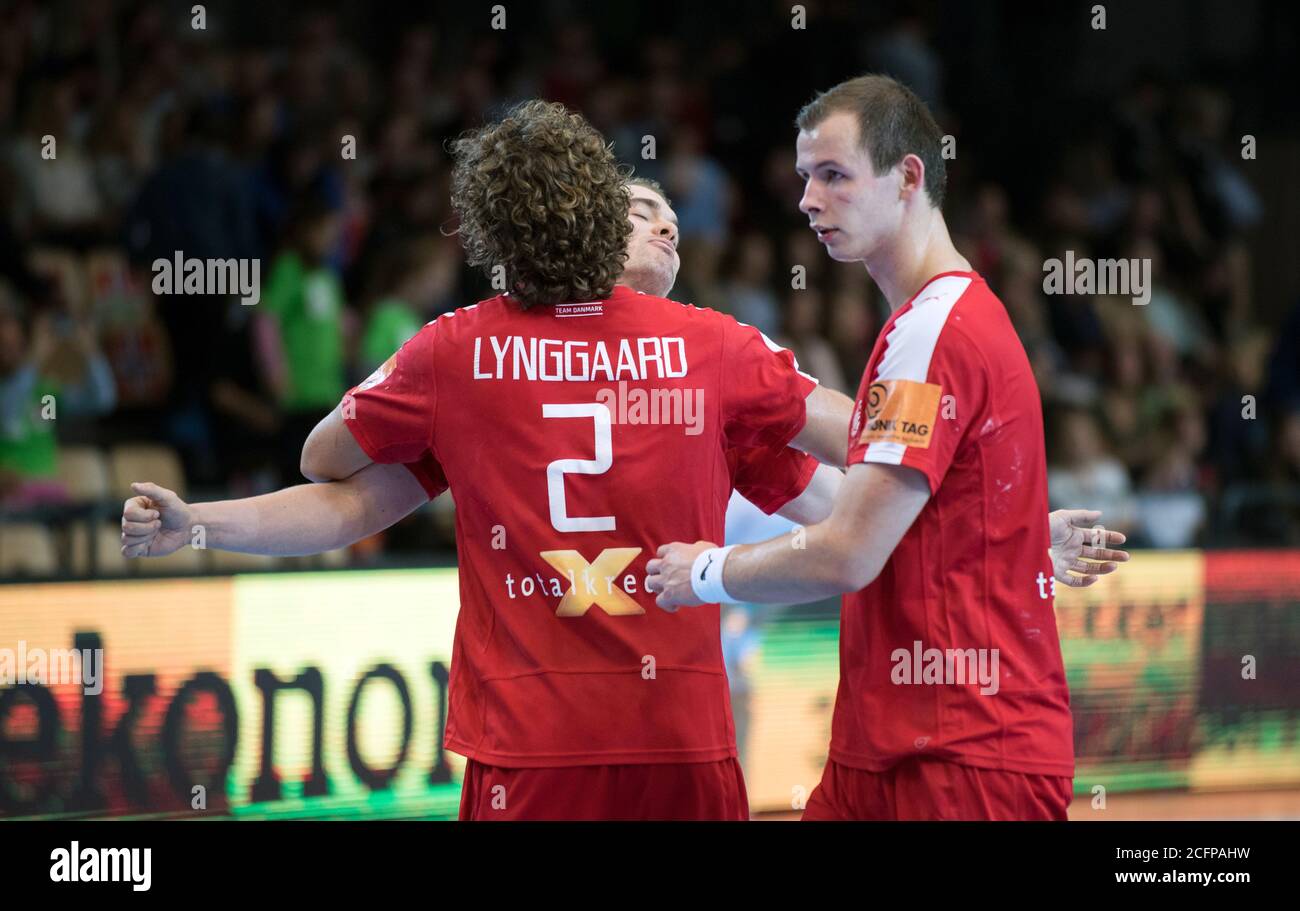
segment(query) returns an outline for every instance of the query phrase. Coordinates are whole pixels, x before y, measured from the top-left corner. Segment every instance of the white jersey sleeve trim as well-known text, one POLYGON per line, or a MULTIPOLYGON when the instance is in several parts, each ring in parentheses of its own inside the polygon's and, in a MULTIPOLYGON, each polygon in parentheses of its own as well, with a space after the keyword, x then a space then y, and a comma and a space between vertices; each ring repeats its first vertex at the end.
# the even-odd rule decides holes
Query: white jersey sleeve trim
MULTIPOLYGON (((948 320, 953 308, 972 283, 972 279, 964 276, 943 276, 933 281, 922 289, 907 312, 896 320, 886 339, 886 349, 871 381, 898 379, 923 383, 927 380, 938 339, 948 320)), ((878 442, 868 445, 861 461, 901 465, 906 449, 904 444, 893 442, 878 442)))

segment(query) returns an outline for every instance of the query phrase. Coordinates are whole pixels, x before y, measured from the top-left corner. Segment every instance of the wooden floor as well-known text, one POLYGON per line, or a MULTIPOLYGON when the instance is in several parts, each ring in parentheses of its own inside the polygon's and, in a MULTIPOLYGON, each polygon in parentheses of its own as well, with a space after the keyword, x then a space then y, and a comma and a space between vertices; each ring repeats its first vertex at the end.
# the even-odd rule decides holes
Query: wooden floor
MULTIPOLYGON (((1069 808, 1070 821, 1200 820, 1300 820, 1300 790, 1272 790, 1266 791, 1210 793, 1162 792, 1145 792, 1108 795, 1106 809, 1093 810, 1089 797, 1076 797, 1069 808)), ((795 812, 757 814, 752 818, 765 821, 798 820, 799 814, 795 812)))
POLYGON ((1093 810, 1087 797, 1076 797, 1069 810, 1071 821, 1170 820, 1300 820, 1300 790, 1272 790, 1247 792, 1196 793, 1140 792, 1108 796, 1106 810, 1093 810))

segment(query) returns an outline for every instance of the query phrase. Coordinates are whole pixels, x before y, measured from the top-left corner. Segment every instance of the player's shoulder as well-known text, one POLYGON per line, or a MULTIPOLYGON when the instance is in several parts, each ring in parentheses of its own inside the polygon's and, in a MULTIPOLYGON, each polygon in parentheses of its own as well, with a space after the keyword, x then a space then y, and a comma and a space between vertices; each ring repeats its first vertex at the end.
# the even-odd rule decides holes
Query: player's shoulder
POLYGON ((983 333, 979 327, 985 322, 983 314, 992 295, 982 277, 973 272, 950 272, 934 277, 900 310, 886 329, 884 354, 879 365, 880 376, 924 377, 935 360, 947 361, 983 360, 979 350, 983 333))
POLYGON ((939 341, 940 348, 947 356, 982 360, 987 367, 1002 358, 1008 346, 1019 347, 1019 338, 1003 303, 983 278, 974 273, 967 273, 971 280, 967 287, 956 295, 939 341))
POLYGON ((629 304, 635 306, 635 312, 660 311, 675 315, 682 313, 689 305, 637 291, 625 286, 617 286, 606 297, 589 301, 526 306, 508 292, 441 314, 428 324, 450 329, 453 319, 460 324, 476 324, 508 322, 530 322, 555 318, 598 317, 626 311, 620 305, 629 304))
POLYGON ((981 293, 988 289, 984 279, 975 272, 948 272, 934 277, 921 288, 909 302, 902 315, 907 318, 907 326, 918 327, 924 324, 943 324, 958 305, 969 306, 971 302, 979 300, 981 293))
POLYGON ((495 297, 485 299, 441 313, 423 325, 416 335, 430 341, 434 337, 444 338, 468 329, 476 329, 481 326, 485 320, 489 322, 506 314, 511 309, 519 310, 518 304, 510 301, 508 295, 499 295, 495 297))
POLYGON ((909 306, 895 321, 894 330, 901 339, 914 337, 925 343, 947 346, 973 343, 1003 330, 999 317, 1005 318, 1005 308, 983 278, 975 272, 961 272, 941 275, 932 280, 918 293, 909 306))
POLYGON ((747 328, 730 314, 689 301, 681 301, 637 291, 620 285, 612 298, 620 305, 632 305, 638 318, 649 318, 662 332, 700 337, 710 337, 720 341, 724 334, 747 328))
POLYGON ((705 322, 716 320, 727 315, 706 307, 701 307, 689 301, 680 301, 639 291, 620 285, 615 291, 614 299, 626 300, 632 303, 639 309, 650 309, 681 320, 705 322))
POLYGON ((676 304, 682 309, 682 318, 685 323, 698 331, 715 333, 718 338, 727 337, 729 346, 743 345, 751 341, 755 343, 761 341, 764 346, 774 352, 784 350, 781 346, 759 328, 740 321, 730 314, 710 307, 697 305, 693 303, 676 304))
POLYGON ((634 323, 651 322, 664 332, 718 334, 733 331, 748 331, 763 336, 759 330, 739 322, 730 314, 711 308, 642 292, 620 284, 604 299, 585 302, 525 307, 507 292, 439 315, 422 326, 421 333, 446 338, 492 330, 535 329, 537 321, 562 320, 584 317, 614 317, 619 325, 630 319, 634 323))

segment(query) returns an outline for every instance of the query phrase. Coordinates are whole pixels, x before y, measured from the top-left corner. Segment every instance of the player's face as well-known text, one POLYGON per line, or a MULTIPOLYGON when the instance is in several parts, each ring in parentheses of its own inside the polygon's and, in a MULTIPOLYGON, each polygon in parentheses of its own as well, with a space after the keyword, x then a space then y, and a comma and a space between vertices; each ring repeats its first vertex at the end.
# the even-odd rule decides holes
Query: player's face
POLYGON ((810 224, 831 257, 839 262, 865 261, 900 228, 903 211, 899 168, 877 176, 866 150, 861 146, 856 114, 842 112, 830 115, 814 128, 799 132, 796 147, 796 170, 806 186, 798 208, 808 216, 810 224))
POLYGON ((679 267, 677 217, 664 198, 646 187, 631 184, 628 188, 630 197, 629 216, 632 232, 628 242, 628 256, 620 282, 636 290, 660 297, 666 296, 673 286, 679 267))

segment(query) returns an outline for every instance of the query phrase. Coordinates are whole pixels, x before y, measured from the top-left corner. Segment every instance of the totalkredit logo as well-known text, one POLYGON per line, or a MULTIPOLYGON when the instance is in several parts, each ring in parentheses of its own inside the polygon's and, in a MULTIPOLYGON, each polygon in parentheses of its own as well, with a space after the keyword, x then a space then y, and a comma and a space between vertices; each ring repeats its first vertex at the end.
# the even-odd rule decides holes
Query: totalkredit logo
POLYGON ((538 595, 560 599, 555 615, 562 617, 579 617, 587 614, 594 605, 610 616, 640 615, 646 612, 630 595, 644 589, 645 579, 626 570, 642 551, 640 547, 605 548, 590 563, 579 551, 571 549, 539 552, 539 556, 560 575, 525 574, 517 578, 511 572, 504 576, 507 595, 511 600, 538 595))

